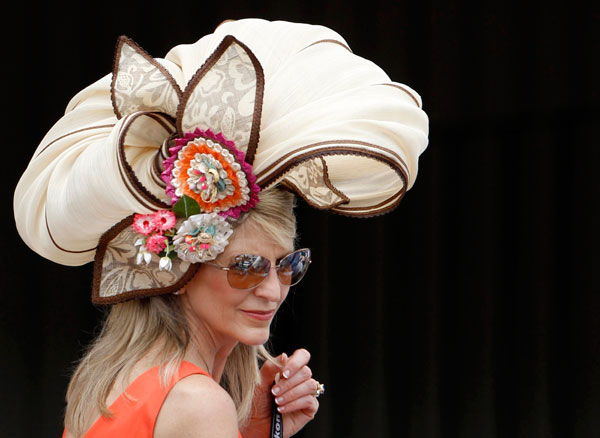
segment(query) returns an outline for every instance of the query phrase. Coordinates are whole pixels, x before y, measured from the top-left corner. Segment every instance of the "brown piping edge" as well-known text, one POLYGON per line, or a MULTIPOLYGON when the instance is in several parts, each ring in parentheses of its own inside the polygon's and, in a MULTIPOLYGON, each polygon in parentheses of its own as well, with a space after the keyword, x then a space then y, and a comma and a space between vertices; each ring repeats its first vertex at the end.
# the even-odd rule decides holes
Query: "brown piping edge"
POLYGON ((53 237, 51 232, 49 226, 47 218, 47 211, 45 207, 44 206, 44 211, 45 223, 48 234, 52 242, 56 248, 64 252, 75 254, 85 253, 88 252, 94 251, 98 248, 96 247, 84 250, 68 250, 64 248, 57 244, 57 243, 53 237))
POLYGON ((117 157, 120 164, 121 175, 127 187, 136 200, 142 204, 146 201, 150 204, 145 205, 146 208, 153 209, 170 209, 170 206, 165 203, 147 190, 139 180, 135 174, 135 173, 126 159, 124 147, 124 140, 127 133, 132 124, 138 117, 153 113, 143 112, 138 112, 129 117, 119 136, 119 140, 117 153, 117 157), (131 190, 127 182, 128 180, 137 192, 137 194, 131 190), (125 174, 121 171, 124 170, 125 174), (141 198, 137 196, 138 194, 141 198))
POLYGON ((284 179, 278 185, 287 190, 294 193, 299 196, 308 204, 312 207, 316 209, 325 211, 330 210, 338 206, 347 202, 347 201, 342 200, 338 202, 331 204, 325 206, 316 204, 308 198, 307 198, 305 194, 293 184, 288 181, 284 179))
POLYGON ((180 100, 182 97, 182 92, 178 84, 166 68, 159 63, 147 52, 130 38, 124 35, 123 35, 118 38, 113 59, 113 71, 111 83, 111 100, 114 112, 118 119, 121 119, 123 116, 118 109, 117 103, 114 94, 114 87, 116 82, 120 59, 122 46, 126 43, 151 64, 159 70, 173 87, 180 100))
MULTIPOLYGON (((290 191, 294 192, 305 200, 308 204, 317 209, 322 210, 329 210, 344 204, 346 204, 351 201, 346 195, 335 187, 334 187, 329 178, 327 165, 323 157, 320 156, 316 157, 321 160, 324 169, 323 180, 328 188, 343 200, 324 206, 316 204, 311 200, 295 185, 284 179, 281 181, 280 185, 290 191)), ((301 162, 297 162, 296 164, 288 169, 286 173, 291 171, 295 167, 301 164, 301 162)), ((283 178, 285 178, 284 174, 283 178)))
POLYGON ((406 193, 404 189, 382 202, 372 207, 349 208, 345 209, 341 206, 345 204, 343 201, 326 206, 317 205, 309 199, 294 185, 285 180, 284 180, 278 184, 283 188, 299 196, 308 204, 312 207, 319 210, 332 212, 341 216, 357 218, 370 218, 380 216, 388 213, 395 209, 400 203, 406 193), (368 210, 376 210, 370 213, 355 213, 355 211, 364 210, 368 210), (383 205, 389 205, 384 208, 379 207, 383 205), (390 203, 394 198, 398 198, 391 203, 390 203))
MULTIPOLYGON (((325 210, 330 210, 343 216, 358 217, 375 217, 386 213, 396 208, 406 192, 407 177, 402 169, 400 169, 392 163, 390 159, 383 155, 372 152, 368 154, 364 153, 359 149, 350 149, 342 147, 336 147, 325 150, 319 150, 318 153, 310 152, 306 153, 294 158, 294 161, 281 168, 275 173, 270 175, 268 179, 260 184, 264 191, 271 185, 276 184, 280 178, 284 178, 285 173, 286 173, 303 162, 319 156, 332 155, 357 155, 362 156, 380 161, 386 164, 396 171, 403 182, 403 186, 401 190, 392 196, 374 206, 364 207, 344 208, 339 206, 346 204, 348 202, 342 202, 325 207, 319 206, 307 199, 305 195, 295 188, 293 191, 301 196, 310 205, 318 209, 325 210), (377 209, 379 207, 389 204, 393 199, 399 197, 390 206, 371 213, 353 213, 360 211, 377 209)), ((288 191, 291 187, 295 187, 292 183, 282 184, 288 191)))
POLYGON ((104 128, 111 128, 115 126, 115 124, 109 124, 103 125, 93 126, 76 130, 60 136, 53 140, 49 143, 32 158, 34 159, 38 157, 54 143, 63 139, 69 136, 89 130, 99 129, 104 128))
POLYGON ((368 210, 378 209, 388 204, 393 200, 399 196, 402 196, 405 192, 404 188, 397 192, 393 195, 389 197, 385 200, 377 204, 365 207, 351 207, 341 208, 345 211, 356 211, 358 212, 368 210))
MULTIPOLYGON (((372 151, 365 153, 364 149, 345 146, 335 146, 325 149, 321 148, 316 151, 310 151, 296 156, 291 160, 284 162, 284 157, 271 165, 257 176, 259 180, 265 172, 275 167, 283 162, 283 165, 260 182, 261 187, 267 187, 298 164, 302 162, 319 156, 338 155, 356 155, 377 160, 386 164, 397 172, 406 185, 406 176, 403 170, 399 170, 397 165, 389 158, 383 154, 372 151)), ((315 145, 311 145, 306 147, 295 149, 297 151, 315 145)), ((399 161, 405 166, 404 160, 399 161)), ((397 158, 396 154, 393 155, 397 158)))
POLYGON ((335 205, 336 206, 348 203, 350 202, 350 198, 349 198, 340 190, 335 187, 331 182, 329 176, 329 170, 326 162, 323 156, 319 156, 323 166, 324 172, 323 179, 328 188, 333 192, 344 200, 344 202, 341 202, 335 205))
POLYGON ((162 179, 162 172, 164 171, 163 164, 164 160, 168 158, 170 155, 169 149, 174 146, 174 141, 176 133, 174 131, 170 136, 163 141, 163 143, 157 152, 153 161, 153 177, 159 186, 166 188, 166 183, 162 179))
POLYGON ((118 165, 119 174, 123 182, 124 186, 138 203, 144 208, 151 210, 155 210, 154 206, 146 203, 144 198, 135 190, 133 189, 138 187, 133 183, 131 183, 127 175, 127 171, 125 169, 120 157, 118 149, 115 152, 118 165))
MULTIPOLYGON (((290 151, 268 166, 256 176, 259 180, 262 176, 271 171, 271 169, 275 168, 281 163, 286 161, 291 156, 299 152, 299 151, 320 146, 332 144, 336 145, 342 143, 360 145, 369 147, 381 150, 393 156, 406 168, 406 164, 402 158, 395 152, 384 147, 374 144, 356 140, 344 139, 337 140, 332 140, 319 142, 294 148, 290 151)), ((326 151, 341 148, 337 146, 327 149, 319 149, 319 152, 313 152, 314 155, 320 155, 320 151, 324 150, 326 151)), ((356 148, 352 150, 360 151, 363 149, 356 148)), ((370 155, 365 153, 360 155, 368 156, 370 155)))
POLYGON ((174 118, 170 115, 166 113, 162 112, 152 112, 146 111, 147 115, 151 118, 155 120, 163 129, 171 135, 176 129, 175 122, 174 118))
POLYGON ((178 138, 184 136, 182 125, 182 121, 185 107, 195 88, 204 75, 214 66, 232 42, 236 41, 234 37, 228 34, 206 60, 203 65, 199 68, 189 80, 181 97, 176 113, 176 130, 178 138))
POLYGON ((376 85, 389 86, 400 90, 407 94, 414 101, 417 106, 417 107, 421 108, 421 105, 416 97, 407 89, 398 84, 394 83, 382 83, 380 84, 373 84, 376 85))
POLYGON ((333 39, 325 39, 314 42, 300 50, 299 52, 304 50, 317 44, 324 43, 333 43, 338 45, 344 48, 350 52, 351 53, 353 53, 349 46, 337 40, 333 39))
POLYGON ((109 244, 118 234, 133 223, 134 213, 119 222, 112 227, 101 236, 94 259, 91 298, 92 304, 115 304, 133 299, 175 292, 180 289, 191 280, 200 266, 200 264, 191 264, 185 274, 176 282, 172 285, 160 288, 152 288, 126 291, 117 295, 106 297, 100 296, 100 288, 102 273, 102 267, 103 259, 109 244))
POLYGON ((163 149, 163 145, 172 138, 174 138, 175 132, 175 121, 173 117, 165 113, 149 113, 148 116, 156 121, 160 125, 162 126, 169 135, 163 142, 157 150, 152 165, 152 170, 150 175, 156 184, 164 188, 166 187, 166 183, 162 180, 161 175, 163 170, 162 163, 168 156, 164 156, 163 149))
POLYGON ((245 156, 245 160, 248 164, 252 165, 254 161, 260 135, 260 128, 262 113, 262 109, 264 97, 264 72, 261 64, 251 50, 244 44, 234 38, 234 41, 244 49, 252 62, 255 70, 256 80, 256 88, 252 123, 249 140, 245 156))
MULTIPOLYGON (((378 207, 377 210, 371 213, 354 213, 354 212, 359 210, 359 208, 350 208, 349 209, 339 208, 331 211, 340 215, 349 217, 366 218, 381 216, 390 212, 397 208, 401 201, 404 197, 406 193, 404 188, 395 195, 389 198, 385 201, 372 208, 378 207), (389 204, 386 208, 382 208, 378 206, 389 204), (398 198, 392 202, 391 202, 394 198, 398 198), (351 214, 350 211, 353 211, 351 214)), ((361 210, 366 208, 360 208, 361 210)))

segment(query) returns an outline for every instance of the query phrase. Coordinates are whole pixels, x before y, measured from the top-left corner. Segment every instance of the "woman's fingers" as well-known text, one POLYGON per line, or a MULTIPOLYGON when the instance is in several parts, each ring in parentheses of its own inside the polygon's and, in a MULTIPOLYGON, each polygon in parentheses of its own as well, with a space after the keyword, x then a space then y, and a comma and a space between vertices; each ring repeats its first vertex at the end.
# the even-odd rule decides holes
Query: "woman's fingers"
POLYGON ((285 414, 290 413, 301 411, 307 417, 307 421, 313 418, 318 410, 319 404, 318 400, 314 396, 310 395, 305 396, 294 400, 286 404, 277 406, 278 411, 285 414))
POLYGON ((305 349, 298 349, 289 357, 287 362, 284 366, 282 372, 283 378, 288 379, 294 375, 306 365, 307 365, 309 361, 311 356, 309 352, 305 349))
POLYGON ((261 377, 263 384, 271 384, 275 379, 278 374, 281 375, 282 367, 287 364, 288 358, 286 354, 282 353, 276 360, 279 364, 268 361, 266 361, 260 369, 261 377))
MULTIPOLYGON (((307 380, 304 380, 299 384, 295 386, 275 397, 275 403, 281 407, 286 407, 289 405, 296 406, 295 402, 303 399, 307 397, 311 397, 316 399, 314 396, 317 390, 318 384, 314 379, 311 378, 307 380)), ((298 409, 303 409, 307 406, 303 406, 298 409)))
POLYGON ((281 395, 287 391, 312 377, 312 370, 306 365, 310 359, 310 355, 306 349, 300 349, 295 352, 288 358, 286 363, 283 365, 280 376, 282 377, 277 384, 272 387, 272 394, 277 397, 281 395))
POLYGON ((312 376, 312 372, 308 365, 310 354, 306 349, 298 349, 290 357, 281 356, 279 361, 280 369, 280 379, 270 388, 279 412, 283 414, 284 429, 285 437, 289 438, 301 429, 314 418, 319 408, 319 403, 316 398, 318 383, 312 376))

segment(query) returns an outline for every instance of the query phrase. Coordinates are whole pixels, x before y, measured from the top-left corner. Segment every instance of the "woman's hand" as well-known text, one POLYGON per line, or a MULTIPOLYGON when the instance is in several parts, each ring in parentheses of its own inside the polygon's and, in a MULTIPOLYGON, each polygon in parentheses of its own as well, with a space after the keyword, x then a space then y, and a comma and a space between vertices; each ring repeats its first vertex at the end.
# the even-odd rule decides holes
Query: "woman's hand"
POLYGON ((261 368, 261 384, 256 387, 253 403, 253 411, 252 416, 242 431, 243 438, 263 438, 269 436, 271 424, 272 402, 274 398, 282 415, 284 438, 288 438, 296 433, 315 417, 319 404, 315 396, 318 384, 316 380, 312 379, 312 372, 307 365, 310 359, 310 353, 304 349, 298 349, 289 357, 284 353, 278 357, 279 365, 267 361, 261 368), (274 384, 278 373, 280 377, 278 382, 274 384))

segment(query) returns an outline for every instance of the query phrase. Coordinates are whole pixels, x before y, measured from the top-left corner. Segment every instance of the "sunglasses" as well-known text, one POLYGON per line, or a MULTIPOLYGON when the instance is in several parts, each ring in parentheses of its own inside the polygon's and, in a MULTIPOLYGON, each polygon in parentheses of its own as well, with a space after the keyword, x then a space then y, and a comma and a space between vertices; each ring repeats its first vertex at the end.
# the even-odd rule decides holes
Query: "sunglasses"
MULTIPOLYGON (((227 272, 228 283, 232 288, 244 290, 255 288, 261 284, 267 277, 270 271, 271 263, 269 259, 258 255, 248 254, 241 254, 234 257, 229 266, 225 267, 208 262, 203 263, 227 272)), ((311 262, 311 251, 307 248, 299 249, 285 256, 278 260, 278 264, 273 267, 277 270, 277 275, 281 284, 285 286, 294 286, 301 280, 306 273, 311 262)))

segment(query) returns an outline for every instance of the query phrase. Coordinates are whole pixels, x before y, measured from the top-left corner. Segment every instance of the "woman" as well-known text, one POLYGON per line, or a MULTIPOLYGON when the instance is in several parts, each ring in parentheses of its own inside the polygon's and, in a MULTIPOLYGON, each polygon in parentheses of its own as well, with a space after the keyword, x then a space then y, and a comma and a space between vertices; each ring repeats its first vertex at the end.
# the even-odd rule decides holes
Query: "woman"
MULTIPOLYGON (((264 193, 259 204, 236 229, 226 249, 215 261, 217 266, 226 266, 240 254, 260 254, 271 261, 270 273, 255 287, 243 290, 233 288, 228 281, 226 272, 209 265, 201 266, 191 281, 174 294, 156 296, 113 305, 101 334, 78 367, 71 381, 67 397, 66 426, 70 436, 81 436, 101 415, 109 413, 108 407, 126 390, 136 377, 153 368, 164 364, 161 377, 165 382, 186 361, 209 373, 210 377, 194 374, 177 382, 165 398, 154 426, 154 437, 206 436, 219 437, 236 437, 236 425, 241 423, 244 437, 267 437, 271 423, 270 397, 264 397, 267 392, 277 393, 278 408, 283 415, 285 436, 292 435, 314 416, 319 406, 315 396, 318 386, 307 366, 309 355, 306 350, 299 350, 288 359, 284 354, 274 361, 261 346, 268 341, 270 323, 289 290, 289 286, 280 281, 273 266, 285 255, 293 251, 296 228, 292 207, 293 199, 291 194, 274 189, 264 193), (258 380, 257 349, 267 361, 262 368, 253 412, 252 405, 255 384, 258 380), (236 401, 217 383, 224 380, 236 401), (277 386, 272 385, 278 373, 284 377, 277 386), (255 406, 262 397, 261 407, 255 406), (237 415, 235 404, 240 407, 237 415)), ((105 433, 102 426, 120 431, 120 422, 107 421, 96 425, 92 432, 105 433)), ((294 282, 299 281, 306 270, 301 270, 294 282)))
POLYGON ((295 226, 292 192, 317 208, 361 218, 393 210, 415 179, 419 155, 427 145, 427 119, 418 94, 403 84, 394 83, 377 65, 352 53, 343 37, 322 26, 252 19, 226 22, 194 44, 177 46, 163 59, 154 59, 128 37, 118 39, 113 72, 75 95, 63 116, 40 143, 15 192, 14 205, 18 232, 29 246, 44 257, 69 266, 94 261, 92 303, 112 305, 100 335, 77 368, 67 391, 66 437, 134 436, 145 437, 193 436, 232 437, 240 431, 247 437, 281 436, 290 437, 315 416, 324 387, 311 377, 306 349, 272 358, 262 346, 268 340, 270 323, 292 285, 301 280, 311 262, 309 249, 294 250, 295 226))

